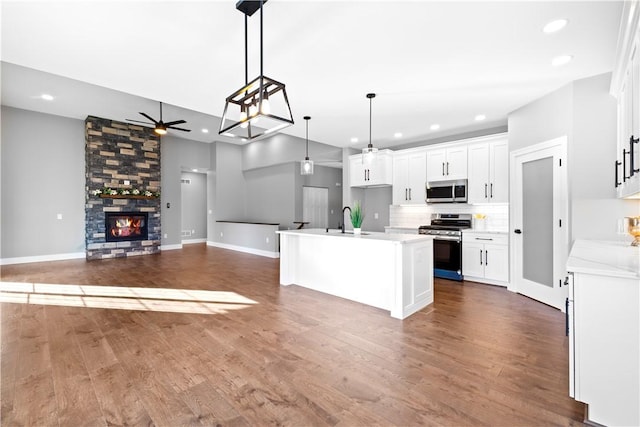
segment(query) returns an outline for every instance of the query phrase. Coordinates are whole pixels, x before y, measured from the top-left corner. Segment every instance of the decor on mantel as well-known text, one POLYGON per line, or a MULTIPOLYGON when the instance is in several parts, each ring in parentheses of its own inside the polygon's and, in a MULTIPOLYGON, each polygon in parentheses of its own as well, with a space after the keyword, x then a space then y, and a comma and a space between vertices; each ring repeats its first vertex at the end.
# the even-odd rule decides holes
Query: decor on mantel
POLYGON ((309 116, 305 116, 303 117, 306 122, 306 154, 305 158, 301 163, 301 175, 312 175, 314 171, 314 165, 313 161, 309 159, 308 146, 309 142, 308 135, 308 124, 311 117, 309 116))
POLYGON ((154 125, 154 132, 159 135, 163 136, 163 135, 167 134, 167 129, 173 129, 188 132, 191 130, 187 129, 174 126, 178 124, 188 123, 184 120, 178 120, 165 123, 163 121, 163 117, 162 102, 160 102, 160 119, 156 120, 147 114, 143 112, 139 112, 142 116, 150 120, 151 122, 146 122, 137 120, 129 119, 126 120, 130 122, 141 123, 149 125, 154 125))
POLYGON ((377 95, 374 93, 369 93, 365 96, 369 99, 370 107, 369 134, 369 143, 367 147, 363 148, 362 153, 362 162, 368 164, 372 162, 374 157, 378 150, 377 148, 373 147, 372 142, 372 99, 377 95))
POLYGON ((263 70, 263 5, 267 0, 254 1, 240 0, 236 5, 237 9, 245 14, 245 85, 226 98, 219 134, 230 137, 237 137, 245 141, 251 141, 278 131, 295 123, 294 122, 284 84, 265 76, 263 70), (249 83, 248 79, 248 17, 254 14, 259 8, 260 12, 260 75, 249 83))
POLYGON ((92 190, 90 194, 104 198, 137 198, 139 199, 156 198, 160 197, 160 193, 147 190, 134 189, 122 188, 115 188, 105 187, 101 189, 92 190))

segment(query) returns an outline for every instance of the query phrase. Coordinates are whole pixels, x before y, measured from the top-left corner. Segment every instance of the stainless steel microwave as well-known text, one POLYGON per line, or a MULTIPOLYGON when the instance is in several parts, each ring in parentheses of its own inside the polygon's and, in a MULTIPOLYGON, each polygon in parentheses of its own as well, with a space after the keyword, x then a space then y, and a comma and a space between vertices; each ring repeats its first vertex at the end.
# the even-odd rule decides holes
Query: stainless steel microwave
POLYGON ((437 203, 467 203, 467 180, 456 180, 454 181, 444 181, 428 182, 426 186, 426 201, 428 204, 437 203))

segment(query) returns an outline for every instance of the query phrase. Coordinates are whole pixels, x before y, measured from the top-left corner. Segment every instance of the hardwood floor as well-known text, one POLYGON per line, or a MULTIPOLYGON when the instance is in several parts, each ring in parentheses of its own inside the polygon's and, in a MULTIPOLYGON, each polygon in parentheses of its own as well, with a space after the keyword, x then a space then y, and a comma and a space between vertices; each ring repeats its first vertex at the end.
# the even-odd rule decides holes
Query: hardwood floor
POLYGON ((436 281, 435 304, 403 321, 391 318, 387 312, 294 286, 279 287, 278 260, 191 244, 183 249, 150 256, 87 262, 80 260, 7 266, 1 269, 1 281, 43 284, 22 292, 2 292, 2 299, 32 303, 2 303, 1 422, 2 426, 211 425, 329 425, 333 426, 376 425, 495 425, 499 426, 580 425, 585 407, 568 397, 568 345, 562 312, 500 288, 468 282, 436 281), (53 284, 94 285, 59 288, 53 284))

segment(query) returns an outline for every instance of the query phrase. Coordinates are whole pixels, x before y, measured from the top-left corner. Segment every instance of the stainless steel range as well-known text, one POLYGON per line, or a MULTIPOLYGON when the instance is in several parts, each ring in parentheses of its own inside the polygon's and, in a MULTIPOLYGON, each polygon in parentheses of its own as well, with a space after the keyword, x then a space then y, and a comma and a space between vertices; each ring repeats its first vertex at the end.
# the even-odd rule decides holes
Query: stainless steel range
POLYGON ((419 227, 419 234, 434 236, 434 276, 437 277, 460 281, 463 279, 462 268, 462 231, 460 230, 471 228, 472 220, 472 214, 432 214, 430 225, 424 225, 419 227))

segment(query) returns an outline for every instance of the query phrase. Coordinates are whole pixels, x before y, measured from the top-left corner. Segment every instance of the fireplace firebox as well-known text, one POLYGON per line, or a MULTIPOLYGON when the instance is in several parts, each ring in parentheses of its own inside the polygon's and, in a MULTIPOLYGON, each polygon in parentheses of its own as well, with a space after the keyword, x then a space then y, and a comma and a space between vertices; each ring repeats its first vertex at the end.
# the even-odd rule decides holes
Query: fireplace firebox
POLYGON ((148 213, 142 212, 105 212, 105 234, 107 242, 134 241, 148 239, 148 213))

